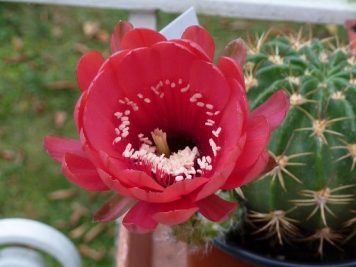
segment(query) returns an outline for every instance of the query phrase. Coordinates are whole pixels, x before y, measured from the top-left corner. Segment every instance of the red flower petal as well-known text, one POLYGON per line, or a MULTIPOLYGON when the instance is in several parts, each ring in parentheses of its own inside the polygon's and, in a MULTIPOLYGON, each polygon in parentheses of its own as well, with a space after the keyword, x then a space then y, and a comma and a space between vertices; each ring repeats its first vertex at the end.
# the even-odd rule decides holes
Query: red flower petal
POLYGON ((214 163, 215 165, 214 171, 209 179, 209 182, 204 185, 203 188, 196 193, 193 199, 198 200, 205 198, 214 193, 225 183, 235 166, 236 160, 241 153, 242 156, 242 150, 246 140, 243 127, 243 121, 244 115, 239 105, 236 105, 236 95, 232 95, 229 104, 224 111, 223 116, 220 122, 220 126, 222 129, 220 138, 221 142, 221 149, 218 153, 217 161, 214 163))
POLYGON ((82 144, 82 148, 89 160, 98 168, 105 168, 105 165, 103 161, 105 159, 103 155, 102 156, 103 153, 100 154, 100 151, 97 151, 93 149, 93 148, 85 136, 83 129, 81 129, 80 134, 80 140, 82 144))
POLYGON ((289 99, 287 93, 282 90, 275 92, 267 101, 266 101, 252 112, 252 117, 260 116, 264 116, 267 120, 270 126, 271 130, 273 130, 277 128, 282 122, 286 116, 287 113, 289 108, 289 99))
POLYGON ((202 93, 207 100, 213 103, 216 109, 222 111, 227 104, 230 99, 230 95, 231 91, 229 86, 225 78, 221 72, 216 66, 209 62, 203 61, 195 61, 193 65, 191 66, 190 83, 192 90, 202 93))
POLYGON ((80 131, 83 125, 83 113, 85 106, 87 98, 88 91, 84 91, 78 100, 75 106, 74 113, 74 118, 77 129, 80 133, 80 131))
POLYGON ((118 195, 115 195, 98 210, 94 213, 93 217, 95 221, 106 222, 108 222, 120 217, 136 202, 133 198, 122 197, 118 195))
POLYGON ((47 151, 48 154, 55 160, 61 163, 64 157, 65 153, 72 153, 77 154, 82 156, 86 156, 82 150, 80 141, 72 139, 66 138, 62 138, 54 136, 46 136, 44 140, 44 146, 47 151))
POLYGON ((99 176, 94 165, 85 157, 75 154, 70 153, 66 153, 63 159, 62 166, 62 171, 64 175, 68 178, 68 180, 89 191, 104 191, 109 189, 103 182, 99 176))
POLYGON ((230 214, 234 211, 238 204, 234 202, 230 202, 222 199, 218 196, 216 195, 212 195, 208 197, 201 200, 197 202, 198 208, 199 206, 199 211, 203 216, 212 221, 218 222, 226 220, 230 214))
POLYGON ((247 131, 247 135, 245 145, 238 160, 237 160, 235 168, 239 168, 244 169, 252 165, 257 159, 260 155, 267 147, 270 135, 270 130, 268 122, 266 118, 262 116, 257 116, 251 118, 248 123, 247 131))
MULTIPOLYGON (((193 179, 189 185, 190 186, 180 186, 182 185, 176 186, 180 183, 176 183, 170 186, 165 190, 162 192, 156 192, 144 190, 136 187, 128 188, 129 192, 136 198, 140 200, 155 203, 163 203, 175 201, 181 198, 182 198, 183 194, 181 193, 188 194, 196 189, 202 185, 202 183, 206 183, 206 180, 200 179, 196 181, 193 181, 197 179, 193 179), (173 190, 176 188, 182 190, 180 191, 176 190, 178 191, 173 190)), ((188 183, 185 184, 188 185, 188 183)))
POLYGON ((234 95, 235 97, 236 95, 237 100, 240 105, 243 115, 243 120, 244 129, 246 126, 248 121, 249 113, 249 109, 247 97, 245 89, 242 84, 240 84, 237 80, 232 78, 228 78, 228 81, 234 95))
POLYGON ((122 40, 126 33, 132 30, 133 28, 132 24, 126 21, 120 21, 115 27, 113 32, 111 36, 110 45, 111 43, 111 49, 112 53, 122 50, 122 46, 121 44, 122 40))
POLYGON ((122 62, 117 62, 115 57, 110 58, 110 60, 114 74, 119 75, 120 79, 118 82, 120 87, 124 95, 130 98, 137 98, 137 93, 142 93, 149 96, 154 96, 153 92, 151 91, 150 86, 156 85, 160 80, 165 81, 166 79, 171 80, 177 80, 181 78, 186 81, 189 80, 190 70, 192 65, 197 59, 189 50, 179 45, 172 43, 164 42, 155 45, 150 48, 135 49, 128 54, 122 62))
POLYGON ((268 152, 266 151, 264 151, 259 157, 253 166, 247 170, 243 173, 241 173, 241 178, 243 178, 241 186, 249 183, 255 179, 265 170, 270 158, 268 152))
POLYGON ((116 157, 121 157, 122 149, 121 153, 113 147, 113 141, 116 136, 114 130, 117 126, 114 119, 114 112, 118 109, 119 90, 117 90, 116 82, 115 78, 111 75, 111 71, 101 71, 88 94, 83 116, 83 127, 84 135, 91 147, 97 151, 105 151, 108 155, 116 157))
POLYGON ((185 180, 178 182, 177 182, 166 188, 165 193, 166 194, 177 194, 180 196, 184 196, 189 194, 205 184, 209 181, 209 179, 202 177, 197 177, 192 180, 185 180))
MULTIPOLYGON (((190 129, 183 123, 192 121, 183 118, 179 118, 180 115, 189 116, 188 112, 181 112, 183 109, 179 103, 183 102, 188 105, 186 100, 182 101, 186 96, 181 93, 179 89, 175 90, 165 90, 165 95, 163 101, 150 89, 161 81, 165 82, 168 80, 178 83, 178 79, 186 84, 189 80, 191 75, 190 66, 198 59, 184 47, 171 43, 163 42, 148 48, 142 48, 133 50, 122 60, 117 61, 117 54, 113 55, 107 62, 105 62, 89 93, 85 111, 84 112, 84 128, 85 134, 91 145, 97 150, 105 151, 111 156, 116 152, 108 150, 113 147, 112 142, 116 136, 114 130, 117 126, 117 121, 112 114, 122 108, 118 101, 127 98, 136 102, 139 106, 139 112, 134 112, 130 115, 131 125, 137 129, 153 129, 157 127, 165 128, 165 126, 180 125, 182 129, 190 129), (138 98, 138 94, 143 95, 153 101, 161 102, 155 105, 144 103, 143 100, 138 98), (171 105, 173 100, 176 105, 171 105), (172 121, 178 122, 172 125, 172 121), (162 117, 163 113, 167 115, 162 117)), ((127 142, 120 142, 115 145, 116 151, 124 151, 127 142)), ((226 85, 225 93, 222 87, 220 94, 228 100, 229 89, 226 85)), ((130 128, 130 134, 137 134, 133 128, 130 128)), ((217 74, 220 78, 225 83, 224 78, 221 74, 217 74)), ((122 157, 117 152, 115 157, 122 157)), ((195 105, 194 109, 199 109, 195 105)), ((209 92, 210 95, 215 92, 209 92)))
POLYGON ((238 64, 231 58, 227 57, 220 57, 219 59, 218 66, 219 68, 227 78, 232 78, 236 80, 242 87, 242 95, 246 95, 244 76, 242 67, 238 64))
POLYGON ((162 224, 169 225, 173 225, 180 224, 190 219, 191 216, 197 211, 198 211, 198 208, 189 208, 191 209, 177 210, 173 210, 165 212, 160 212, 156 213, 153 217, 156 221, 162 224))
POLYGON ((251 167, 245 169, 241 169, 237 168, 232 172, 229 178, 226 182, 222 189, 227 190, 236 188, 249 183, 259 176, 265 169, 269 160, 269 156, 267 152, 265 151, 261 153, 261 154, 256 161, 251 167))
MULTIPOLYGON (((114 174, 115 177, 121 182, 125 184, 129 185, 129 187, 138 187, 145 190, 163 191, 164 189, 163 187, 156 182, 153 178, 142 171, 132 170, 128 170, 128 169, 114 174)), ((110 166, 109 169, 110 171, 110 166)))
MULTIPOLYGON (((115 178, 114 178, 109 174, 101 170, 98 170, 100 176, 108 187, 122 195, 130 196, 142 201, 156 203, 164 203, 176 201, 184 196, 189 194, 199 188, 209 180, 207 178, 199 177, 192 180, 187 180, 176 183, 166 188, 164 191, 160 192, 148 191, 149 190, 126 184, 115 178)), ((143 183, 141 186, 142 187, 146 186, 143 183)))
POLYGON ((106 185, 108 187, 113 191, 116 192, 121 195, 129 197, 132 197, 132 195, 130 191, 128 189, 128 187, 127 187, 122 184, 117 180, 115 180, 112 176, 101 169, 99 169, 97 170, 99 175, 102 180, 106 185))
POLYGON ((242 66, 245 64, 247 56, 247 47, 244 41, 240 38, 237 39, 230 42, 229 42, 225 48, 225 55, 233 59, 237 64, 237 65, 242 66))
MULTIPOLYGON (((241 153, 241 149, 238 145, 228 151, 224 151, 224 158, 220 160, 221 161, 216 163, 217 166, 213 174, 209 179, 209 182, 206 183, 201 190, 197 191, 192 197, 195 201, 203 199, 212 194, 221 188, 229 177, 235 165, 235 161, 231 159, 237 158, 237 155, 241 153)), ((241 144, 245 140, 241 138, 241 144)))
MULTIPOLYGON (((118 100, 121 95, 117 85, 117 78, 113 72, 114 67, 112 61, 119 65, 129 52, 130 51, 126 50, 117 53, 104 63, 99 71, 99 73, 93 83, 92 90, 86 91, 87 95, 82 97, 82 101, 78 103, 78 116, 77 121, 78 127, 83 127, 83 133, 81 137, 85 137, 87 143, 89 143, 92 150, 101 151, 105 151, 112 156, 121 157, 121 153, 114 149, 112 142, 116 136, 115 136, 114 131, 115 127, 114 114, 118 107, 118 100)), ((84 144, 83 139, 82 142, 84 144)))
POLYGON ((92 51, 87 53, 81 57, 78 63, 77 70, 77 79, 80 90, 83 91, 87 90, 89 87, 94 78, 97 74, 100 68, 104 61, 104 59, 100 53, 96 51, 92 51))
POLYGON ((123 36, 121 44, 122 49, 133 49, 143 47, 149 47, 156 43, 164 41, 166 41, 166 39, 163 35, 156 31, 144 28, 136 28, 130 31, 129 31, 123 36))
POLYGON ((186 39, 175 39, 169 41, 172 42, 181 46, 188 50, 189 50, 189 52, 195 55, 198 59, 211 62, 211 60, 202 48, 197 44, 196 43, 186 39))
POLYGON ((190 40, 198 44, 205 52, 211 60, 212 60, 214 56, 215 46, 214 41, 209 32, 205 29, 200 26, 195 25, 187 28, 183 33, 181 38, 190 40))
POLYGON ((123 220, 123 224, 129 231, 137 233, 145 233, 153 231, 156 227, 158 223, 152 218, 152 216, 156 211, 156 206, 149 203, 143 202, 139 202, 132 208, 131 208, 124 218, 123 220))

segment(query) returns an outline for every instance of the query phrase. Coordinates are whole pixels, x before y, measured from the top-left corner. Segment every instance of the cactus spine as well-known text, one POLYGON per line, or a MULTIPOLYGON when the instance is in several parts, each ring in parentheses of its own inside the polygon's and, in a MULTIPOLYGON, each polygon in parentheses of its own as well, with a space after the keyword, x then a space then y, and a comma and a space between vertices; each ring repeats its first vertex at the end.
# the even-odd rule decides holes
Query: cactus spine
POLYGON ((306 39, 300 33, 295 36, 282 36, 267 40, 266 36, 259 38, 253 45, 249 44, 249 53, 245 69, 245 80, 251 107, 255 108, 277 90, 283 87, 289 93, 291 108, 284 123, 272 136, 269 148, 271 157, 271 165, 267 173, 251 184, 241 188, 245 198, 246 220, 255 227, 253 232, 256 236, 274 238, 279 245, 296 241, 310 241, 322 256, 325 247, 339 247, 347 241, 355 243, 356 209, 356 57, 351 55, 346 46, 342 47, 336 38, 329 38, 328 40, 306 39))

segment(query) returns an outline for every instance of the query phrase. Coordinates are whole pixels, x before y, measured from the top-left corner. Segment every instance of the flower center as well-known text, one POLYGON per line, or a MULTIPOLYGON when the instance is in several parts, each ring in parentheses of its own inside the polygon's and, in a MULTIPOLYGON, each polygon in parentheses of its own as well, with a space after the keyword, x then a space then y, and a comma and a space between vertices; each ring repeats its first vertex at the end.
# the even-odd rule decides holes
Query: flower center
POLYGON ((145 172, 163 186, 168 186, 176 182, 193 179, 201 176, 208 177, 214 163, 221 149, 221 134, 223 130, 219 123, 221 118, 220 112, 206 97, 203 92, 199 92, 189 83, 185 82, 182 78, 174 79, 163 79, 147 87, 139 90, 134 94, 118 99, 119 109, 114 115, 114 121, 118 126, 114 128, 115 134, 113 144, 131 164, 133 169, 141 170, 145 172), (198 146, 193 138, 199 137, 198 146))
MULTIPOLYGON (((207 172, 212 170, 212 158, 209 156, 201 156, 197 147, 197 146, 184 145, 186 146, 177 150, 170 150, 167 139, 167 134, 163 131, 159 129, 155 129, 151 134, 153 142, 142 134, 137 135, 142 143, 139 149, 135 150, 129 142, 126 147, 122 155, 131 161, 136 168, 144 171, 150 175, 153 176, 156 181, 163 186, 168 186, 176 182, 193 179, 193 178, 201 176, 207 172)), ((180 147, 184 142, 184 138, 178 142, 179 138, 175 137, 171 139, 172 146, 180 147)))

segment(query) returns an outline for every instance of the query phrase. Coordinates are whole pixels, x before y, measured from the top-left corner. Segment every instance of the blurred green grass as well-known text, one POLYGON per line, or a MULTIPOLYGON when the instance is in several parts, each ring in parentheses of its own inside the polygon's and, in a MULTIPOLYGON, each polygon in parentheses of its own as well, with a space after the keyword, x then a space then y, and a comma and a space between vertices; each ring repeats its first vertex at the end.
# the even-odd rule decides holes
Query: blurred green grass
MULTIPOLYGON (((39 220, 58 228, 68 235, 75 226, 86 223, 89 228, 96 225, 91 219, 90 215, 84 216, 77 225, 67 223, 73 211, 70 204, 78 201, 92 212, 106 199, 107 195, 101 196, 86 193, 66 181, 60 172, 60 167, 47 156, 43 148, 43 137, 49 134, 77 137, 72 117, 72 113, 75 102, 79 95, 76 85, 75 71, 77 62, 83 51, 96 49, 109 56, 109 47, 107 38, 117 21, 127 19, 127 12, 115 10, 96 9, 22 4, 0 3, 0 217, 23 217, 39 220), (65 200, 49 201, 48 192, 69 188, 75 190, 75 196, 65 200), (83 25, 89 21, 98 22, 101 33, 99 37, 93 38, 83 33, 83 25), (68 118, 60 126, 54 119, 57 113, 68 114, 68 118)), ((278 32, 290 33, 306 25, 290 23, 259 22, 250 20, 243 20, 201 16, 200 21, 212 34, 216 40, 217 54, 221 54, 225 44, 233 39, 263 32, 272 27, 278 32)), ((84 256, 84 266, 114 266, 115 223, 111 223, 99 237, 87 245, 92 248, 105 253, 105 257, 98 263, 84 256)), ((161 29, 177 15, 158 13, 158 25, 161 29)), ((325 37, 331 33, 323 26, 311 26, 317 36, 325 37)), ((345 39, 345 32, 338 27, 339 34, 345 39)), ((75 240, 77 245, 84 243, 83 238, 75 240)), ((56 266, 55 261, 50 261, 49 266, 56 266)))

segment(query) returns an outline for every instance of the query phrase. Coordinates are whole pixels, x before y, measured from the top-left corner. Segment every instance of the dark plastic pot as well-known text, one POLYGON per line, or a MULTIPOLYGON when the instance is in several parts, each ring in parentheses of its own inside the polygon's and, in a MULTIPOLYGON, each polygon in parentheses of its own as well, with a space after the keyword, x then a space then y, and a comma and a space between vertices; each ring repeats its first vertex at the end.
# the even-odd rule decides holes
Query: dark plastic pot
POLYGON ((354 260, 342 262, 323 264, 299 263, 292 262, 279 260, 266 257, 245 249, 222 238, 213 240, 215 245, 222 250, 238 258, 243 259, 254 264, 258 266, 269 267, 356 267, 356 259, 354 260))

